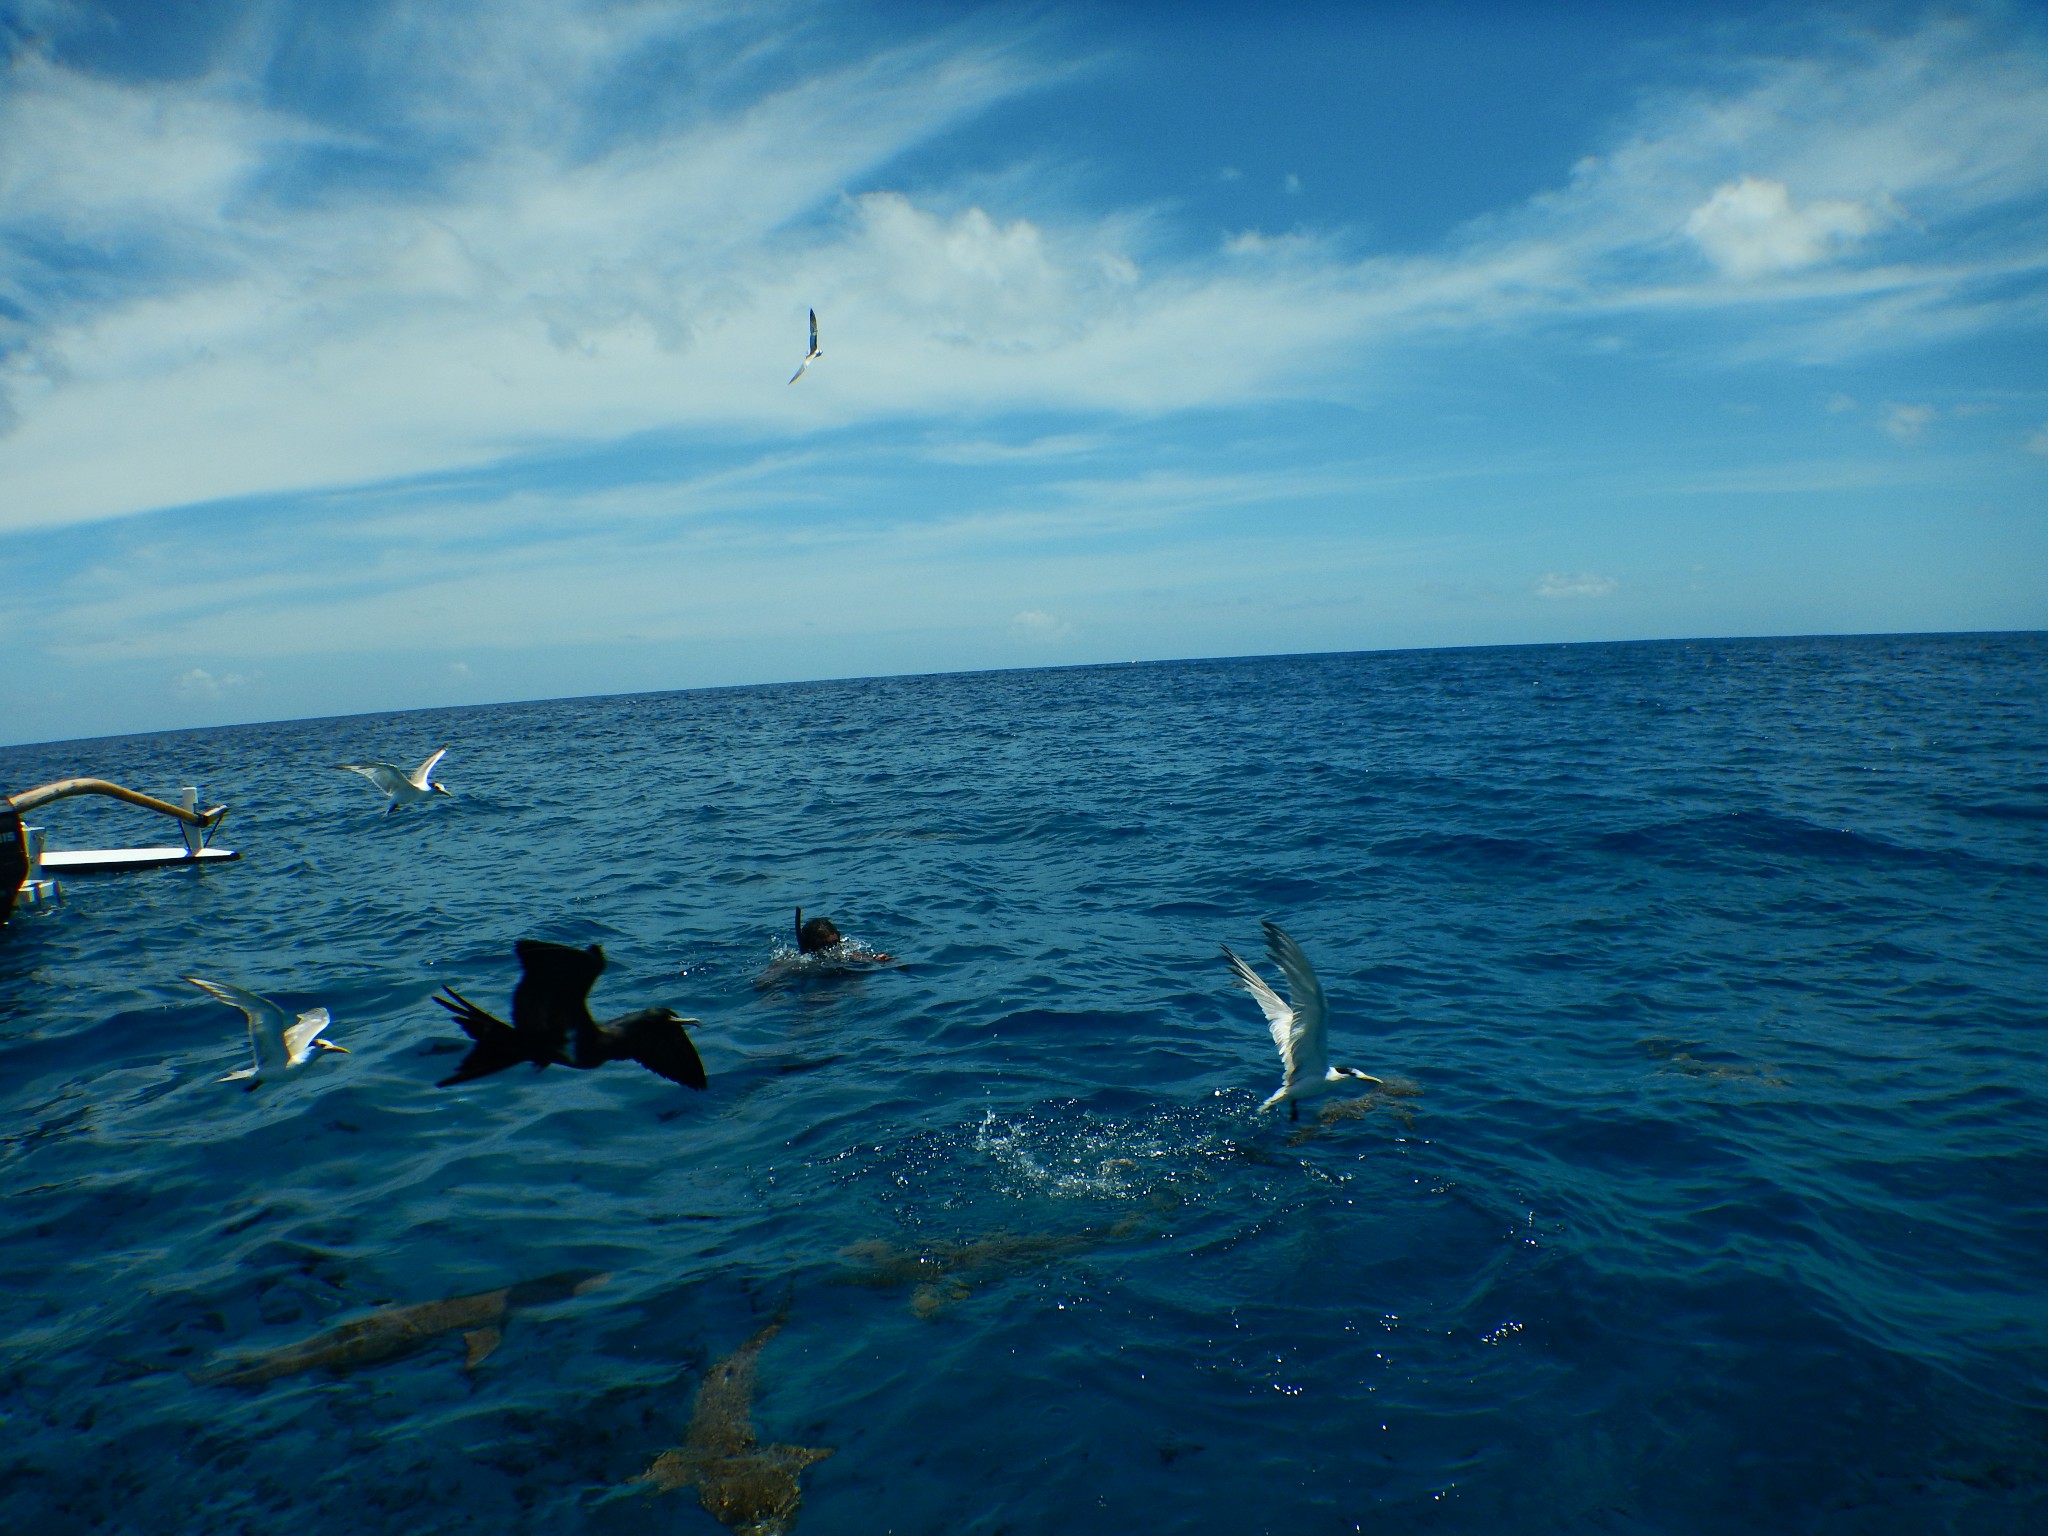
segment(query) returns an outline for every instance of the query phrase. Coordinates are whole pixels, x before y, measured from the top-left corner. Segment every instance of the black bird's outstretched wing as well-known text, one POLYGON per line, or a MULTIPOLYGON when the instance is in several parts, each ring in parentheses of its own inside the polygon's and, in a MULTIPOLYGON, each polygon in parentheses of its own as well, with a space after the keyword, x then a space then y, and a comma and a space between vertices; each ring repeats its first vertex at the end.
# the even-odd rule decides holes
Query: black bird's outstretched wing
POLYGON ((529 1050, 529 1058, 541 1062, 564 1059, 569 1040, 592 1023, 587 1001, 589 992, 606 966, 601 946, 594 944, 584 949, 538 940, 519 940, 514 949, 524 971, 512 997, 512 1026, 529 1050))
POLYGON ((664 1007, 629 1014, 600 1025, 592 1024, 578 1035, 576 1065, 591 1068, 610 1060, 631 1059, 672 1082, 700 1091, 708 1087, 704 1066, 685 1028, 686 1021, 664 1007))
POLYGON ((447 1086, 490 1075, 530 1058, 526 1045, 517 1031, 449 988, 447 997, 436 996, 433 1000, 453 1015, 475 1044, 455 1073, 440 1081, 436 1086, 447 1086))
POLYGON ((701 1090, 708 1086, 705 1070, 681 1018, 668 1008, 647 1009, 600 1025, 590 1015, 587 998, 606 963, 599 944, 582 949, 545 941, 521 940, 514 946, 523 971, 512 998, 513 1022, 508 1025, 450 989, 434 1000, 454 1016, 475 1044, 457 1071, 440 1084, 446 1086, 486 1076, 524 1060, 542 1068, 556 1061, 589 1070, 612 1060, 631 1059, 677 1084, 701 1090))

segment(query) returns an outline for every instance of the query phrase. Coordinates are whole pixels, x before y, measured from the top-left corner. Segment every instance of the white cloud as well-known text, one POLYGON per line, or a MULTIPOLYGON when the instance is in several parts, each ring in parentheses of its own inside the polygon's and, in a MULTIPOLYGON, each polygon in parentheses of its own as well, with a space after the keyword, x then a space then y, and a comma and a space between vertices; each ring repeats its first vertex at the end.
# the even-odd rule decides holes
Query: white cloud
POLYGON ((181 699, 197 701, 221 700, 231 691, 245 687, 248 681, 242 674, 231 672, 217 677, 203 668, 193 667, 174 680, 174 690, 181 699))
POLYGON ((1016 636, 1029 641, 1048 643, 1072 637, 1075 631, 1072 625, 1052 614, 1041 610, 1024 610, 1014 616, 1011 627, 1016 636))
POLYGON ((1820 199, 1796 208, 1784 183, 1747 176, 1721 186, 1689 215, 1683 228, 1722 273, 1739 279, 1802 269, 1825 261, 1853 240, 1876 229, 1884 221, 1879 213, 1861 204, 1839 199, 1820 199))
POLYGON ((360 64, 394 130, 358 146, 265 100, 262 35, 197 82, 101 80, 29 55, 5 79, 0 111, 0 311, 25 315, 0 337, 0 389, 16 419, 0 440, 0 528, 48 527, 189 502, 399 479, 639 433, 737 431, 785 440, 860 421, 1055 409, 1143 415, 1302 394, 1350 394, 1398 348, 1530 324, 1705 312, 1745 317, 1764 347, 1816 356, 2004 323, 2044 264, 2037 248, 1984 234, 1985 211, 2048 193, 2048 64, 1961 21, 1842 44, 1837 54, 1754 64, 1746 88, 1662 100, 1556 190, 1479 223, 1436 253, 1355 260, 1336 242, 1246 235, 1205 256, 1159 256, 1147 212, 1084 216, 1041 199, 1036 217, 873 185, 907 151, 1058 71, 1024 47, 964 30, 745 92, 740 83, 778 48, 780 20, 742 5, 566 7, 534 2, 483 25, 439 7, 394 8, 362 33, 360 64), (314 145, 415 155, 417 175, 400 189, 307 181, 314 145), (687 31, 670 92, 627 129, 615 123, 618 76, 687 31), (117 284, 60 273, 39 252, 108 242, 146 254, 117 284), (784 387, 808 307, 818 307, 828 356, 795 392, 784 387), (1972 233, 1936 242, 1944 220, 1972 233))
POLYGON ((2026 439, 2025 447, 2026 451, 2033 454, 2048 456, 2048 423, 2044 423, 2026 439))
POLYGON ((1298 174, 1289 171, 1283 178, 1281 185, 1282 193, 1289 195, 1298 195, 1302 189, 1302 183, 1298 174))
POLYGON ((1306 265, 1327 259, 1327 243, 1299 232, 1271 236, 1254 228, 1226 235, 1219 249, 1227 256, 1265 258, 1278 270, 1302 271, 1306 265))
POLYGON ((1536 580, 1532 589, 1537 597, 1549 599, 1584 599, 1605 597, 1617 590, 1617 582, 1611 577, 1589 573, 1553 573, 1544 574, 1536 580))
MULTIPOLYGON (((811 302, 845 300, 829 239, 809 250, 786 227, 834 207, 848 181, 944 126, 1046 76, 998 47, 909 48, 878 56, 648 140, 628 137, 593 157, 580 141, 594 129, 576 96, 616 63, 586 37, 588 16, 532 15, 537 40, 561 47, 542 70, 491 57, 489 43, 520 30, 504 22, 473 43, 459 18, 396 40, 439 64, 448 92, 502 131, 409 192, 373 199, 270 198, 262 182, 289 178, 289 126, 236 103, 252 86, 234 77, 192 86, 116 85, 34 61, 10 79, 0 149, 7 226, 56 241, 112 238, 164 254, 167 270, 138 294, 19 306, 37 316, 25 345, 0 363, 0 392, 11 396, 21 424, 0 445, 0 475, 13 485, 0 516, 18 527, 241 494, 383 478, 493 460, 519 442, 603 437, 693 420, 803 423, 810 400, 781 400, 763 386, 811 302), (108 423, 121 424, 122 452, 106 453, 108 423), (159 162, 197 168, 180 177, 147 171, 159 162)), ((988 289, 1028 278, 1035 230, 964 214, 949 227, 920 231, 988 289)), ((839 224, 870 270, 902 261, 888 211, 869 202, 839 224)), ((0 298, 38 275, 0 250, 0 298)))
POLYGON ((1886 405, 1883 423, 1884 431, 1896 441, 1903 443, 1913 443, 1921 440, 1927 426, 1937 415, 1936 409, 1928 405, 1891 403, 1886 405))

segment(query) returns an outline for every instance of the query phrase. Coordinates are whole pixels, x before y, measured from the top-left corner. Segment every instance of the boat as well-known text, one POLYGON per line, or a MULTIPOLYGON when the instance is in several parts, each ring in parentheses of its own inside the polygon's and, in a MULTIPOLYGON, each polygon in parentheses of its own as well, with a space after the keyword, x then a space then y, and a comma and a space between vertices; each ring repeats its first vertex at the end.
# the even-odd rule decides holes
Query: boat
POLYGON ((61 780, 0 799, 0 924, 8 920, 17 906, 37 906, 56 900, 61 892, 53 873, 79 874, 238 860, 237 851, 211 846, 212 836, 229 808, 221 805, 201 810, 196 786, 181 789, 177 803, 138 792, 107 780, 81 777, 61 780), (87 850, 56 850, 45 847, 46 828, 26 824, 24 816, 58 800, 83 795, 111 797, 172 818, 179 823, 180 845, 87 850))

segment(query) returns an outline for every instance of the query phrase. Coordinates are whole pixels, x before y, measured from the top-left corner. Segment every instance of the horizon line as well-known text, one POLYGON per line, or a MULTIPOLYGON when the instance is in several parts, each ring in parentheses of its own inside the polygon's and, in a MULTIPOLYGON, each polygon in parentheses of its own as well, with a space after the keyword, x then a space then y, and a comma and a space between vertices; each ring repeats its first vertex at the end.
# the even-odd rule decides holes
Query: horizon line
POLYGON ((1490 651, 1808 640, 1961 638, 1966 637, 2048 636, 2048 628, 2022 629, 1807 632, 1639 637, 1622 640, 1523 641, 1431 646, 1386 646, 1347 650, 1241 653, 1205 656, 1139 658, 1011 667, 975 667, 924 672, 824 675, 748 683, 726 683, 608 693, 533 696, 330 715, 290 716, 89 736, 0 743, 0 753, 29 748, 77 745, 278 725, 306 724, 530 705, 791 688, 837 683, 907 681, 929 678, 989 676, 1012 673, 1099 670, 1125 667, 1186 665, 1332 657, 1490 651))

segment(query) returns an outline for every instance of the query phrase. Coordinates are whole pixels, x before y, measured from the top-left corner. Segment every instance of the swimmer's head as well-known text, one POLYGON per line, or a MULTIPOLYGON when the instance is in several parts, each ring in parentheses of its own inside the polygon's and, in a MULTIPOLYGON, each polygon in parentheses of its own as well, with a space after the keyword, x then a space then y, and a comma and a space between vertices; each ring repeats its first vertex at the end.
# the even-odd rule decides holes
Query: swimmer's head
POLYGON ((821 952, 832 948, 842 942, 842 935, 829 918, 815 917, 806 922, 803 917, 802 908, 797 908, 796 913, 797 939, 799 951, 806 954, 821 952))

